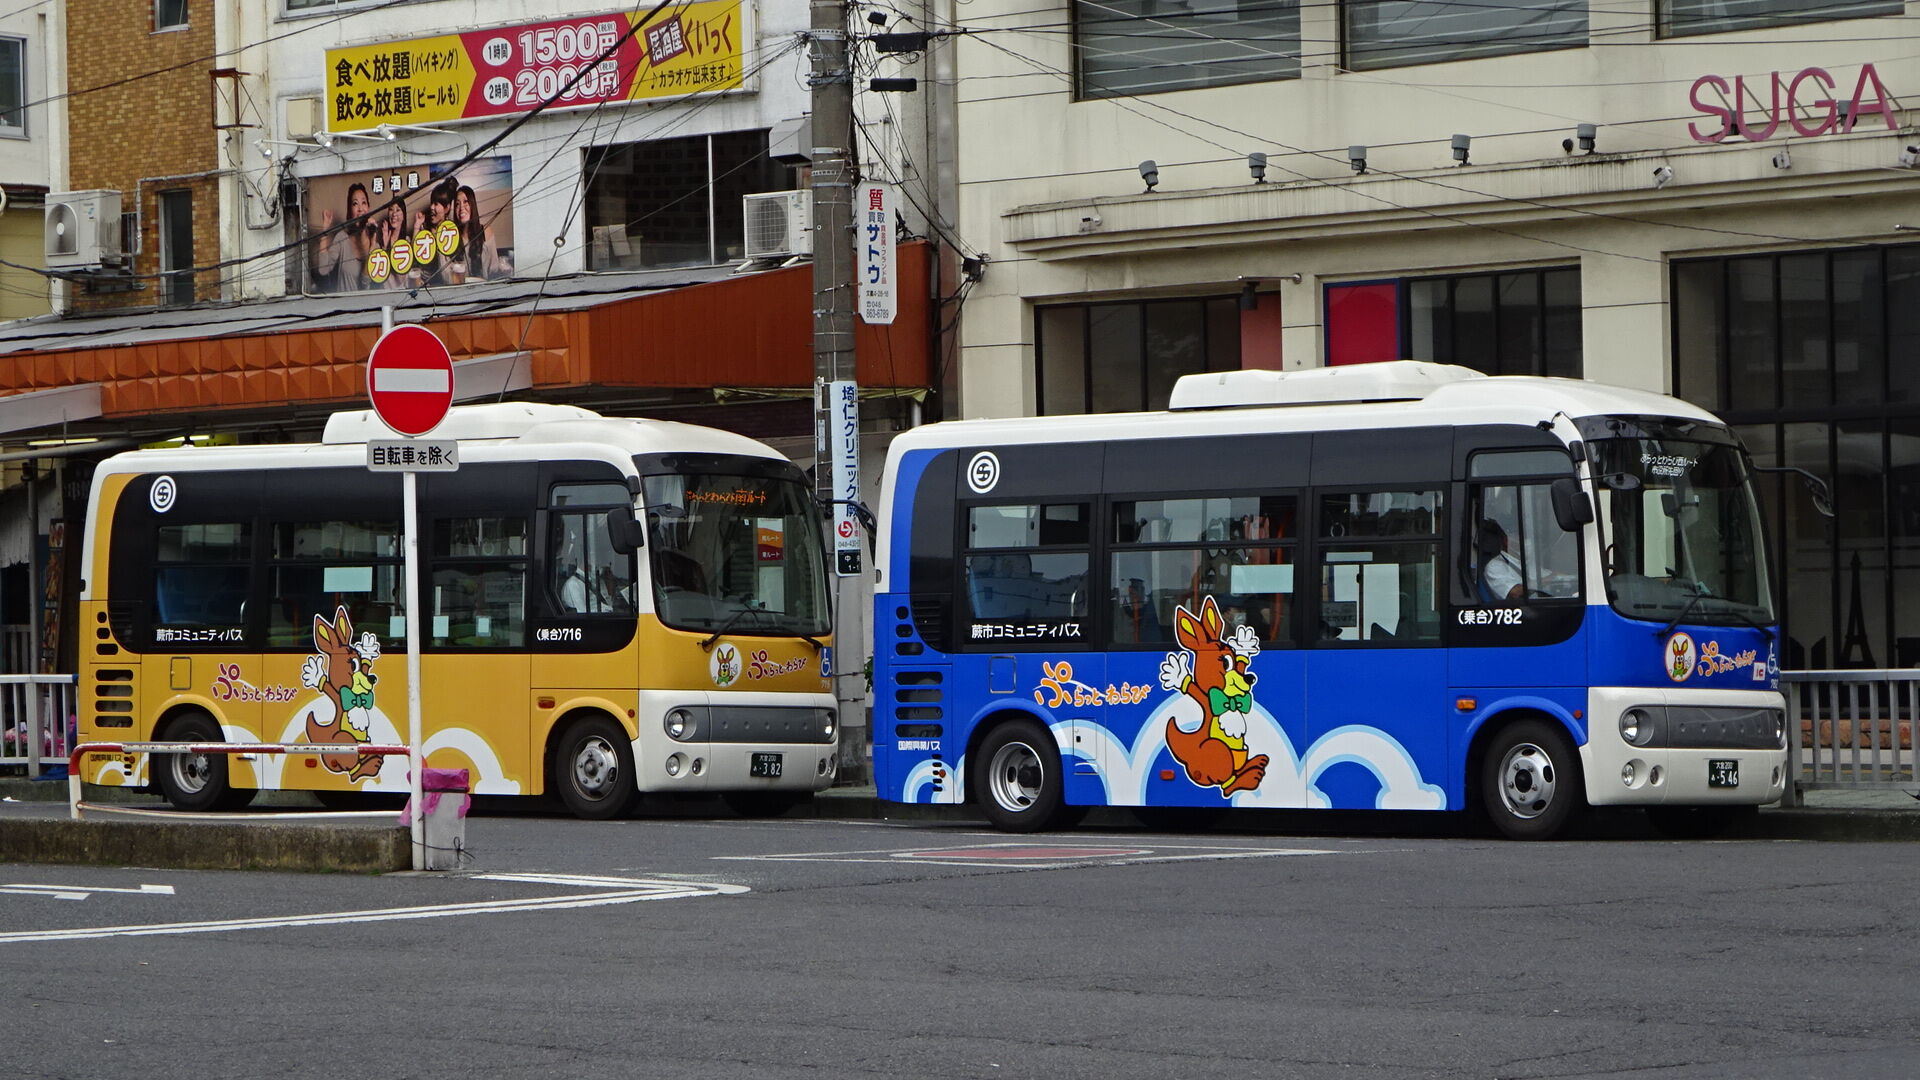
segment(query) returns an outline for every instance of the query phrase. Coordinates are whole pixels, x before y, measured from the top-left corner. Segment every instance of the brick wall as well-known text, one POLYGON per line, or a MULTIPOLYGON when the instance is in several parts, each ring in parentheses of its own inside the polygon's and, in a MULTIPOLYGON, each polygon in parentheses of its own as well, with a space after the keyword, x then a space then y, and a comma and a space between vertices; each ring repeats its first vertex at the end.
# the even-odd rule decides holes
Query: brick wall
MULTIPOLYGON (((188 25, 182 29, 154 32, 154 0, 91 0, 68 5, 67 24, 70 136, 70 182, 74 190, 107 189, 122 193, 122 212, 140 212, 142 237, 133 270, 143 275, 159 272, 158 191, 183 188, 193 191, 193 266, 219 261, 218 180, 211 178, 172 180, 144 179, 205 173, 218 167, 210 71, 222 65, 214 58, 214 0, 188 0, 188 25)), ((143 278, 144 290, 118 293, 70 291, 74 311, 155 306, 166 294, 163 282, 143 278)), ((206 273, 195 277, 196 300, 219 297, 218 274, 206 273)))

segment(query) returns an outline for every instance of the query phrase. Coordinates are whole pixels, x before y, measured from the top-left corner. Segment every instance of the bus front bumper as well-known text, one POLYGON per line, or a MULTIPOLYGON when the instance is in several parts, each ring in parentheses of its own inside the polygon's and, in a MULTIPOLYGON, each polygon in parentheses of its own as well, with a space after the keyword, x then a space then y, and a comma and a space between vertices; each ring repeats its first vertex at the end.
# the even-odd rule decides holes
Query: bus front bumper
POLYGON ((1592 805, 1669 806, 1759 805, 1779 800, 1786 789, 1787 753, 1781 733, 1784 722, 1784 697, 1776 691, 1697 690, 1641 687, 1594 687, 1589 693, 1588 740, 1579 750, 1588 802, 1592 805), (1622 716, 1636 710, 1647 745, 1636 745, 1623 735, 1622 716))
POLYGON ((638 733, 634 748, 638 789, 645 793, 713 794, 732 792, 812 793, 830 787, 838 773, 838 726, 834 720, 835 699, 830 695, 729 693, 725 694, 681 691, 641 691, 637 713, 638 733), (679 737, 668 734, 677 713, 679 737))

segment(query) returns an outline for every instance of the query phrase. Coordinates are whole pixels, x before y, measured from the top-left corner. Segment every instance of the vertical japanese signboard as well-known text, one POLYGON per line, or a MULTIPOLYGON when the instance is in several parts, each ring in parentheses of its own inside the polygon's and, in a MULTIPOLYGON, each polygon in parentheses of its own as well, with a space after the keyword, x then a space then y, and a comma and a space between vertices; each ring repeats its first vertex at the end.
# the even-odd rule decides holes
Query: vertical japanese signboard
POLYGON ((856 211, 859 215, 855 236, 859 281, 859 316, 867 324, 892 324, 897 312, 895 240, 893 195, 890 185, 878 183, 862 183, 855 189, 856 211))
POLYGON ((841 576, 856 576, 861 573, 861 529, 852 504, 860 497, 859 456, 859 417, 858 384, 851 380, 836 380, 828 383, 827 435, 832 470, 833 492, 833 524, 836 573, 841 576))
POLYGON ((658 15, 631 38, 621 41, 645 9, 399 40, 326 51, 328 130, 339 132, 366 130, 384 123, 412 125, 522 113, 557 95, 556 108, 673 97, 705 92, 746 88, 742 63, 742 43, 753 39, 745 21, 752 9, 740 0, 695 0, 658 15))

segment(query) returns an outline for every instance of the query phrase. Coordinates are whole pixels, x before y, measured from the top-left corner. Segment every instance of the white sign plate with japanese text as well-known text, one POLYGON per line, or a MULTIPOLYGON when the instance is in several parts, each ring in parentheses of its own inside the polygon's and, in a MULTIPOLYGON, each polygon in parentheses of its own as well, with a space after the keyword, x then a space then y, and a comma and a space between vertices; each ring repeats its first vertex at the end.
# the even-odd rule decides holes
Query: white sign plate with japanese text
POLYGON ((835 567, 839 576, 857 576, 861 571, 862 530, 851 503, 860 499, 859 454, 859 413, 858 384, 850 380, 836 380, 828 383, 827 438, 832 470, 835 567))
POLYGON ((891 325, 897 314, 894 197, 890 184, 862 183, 855 187, 855 238, 859 293, 859 316, 868 324, 891 325))
POLYGON ((457 440, 410 440, 369 440, 367 466, 370 471, 401 472, 453 472, 459 468, 457 440))

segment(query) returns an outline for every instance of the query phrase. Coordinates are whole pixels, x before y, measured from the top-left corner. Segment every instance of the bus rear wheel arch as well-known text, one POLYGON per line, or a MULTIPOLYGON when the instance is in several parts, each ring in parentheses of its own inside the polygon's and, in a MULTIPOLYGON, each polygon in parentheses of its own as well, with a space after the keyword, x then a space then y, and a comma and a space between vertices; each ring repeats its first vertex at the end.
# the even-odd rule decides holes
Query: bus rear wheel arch
POLYGON ((1560 725, 1546 717, 1529 715, 1506 722, 1486 736, 1479 749, 1477 774, 1480 809, 1498 832, 1511 840, 1546 840, 1558 835, 1586 805, 1580 765, 1574 745, 1560 725))
MULTIPOLYGON (((152 763, 156 785, 169 803, 177 809, 188 811, 237 810, 249 805, 258 793, 255 789, 233 787, 229 782, 230 756, 225 754, 179 754, 155 754, 152 763)), ((197 708, 178 712, 162 725, 155 741, 202 743, 225 742, 224 734, 212 715, 197 708)))
POLYGON ((970 794, 986 818, 996 827, 1009 832, 1033 832, 1068 823, 1073 815, 1064 804, 1064 778, 1057 744, 1045 727, 1031 718, 1006 719, 989 728, 969 755, 970 794))
POLYGON ((548 753, 549 787, 573 815, 587 820, 606 820, 624 816, 635 808, 640 800, 631 736, 610 717, 596 712, 575 717, 560 725, 548 753))

